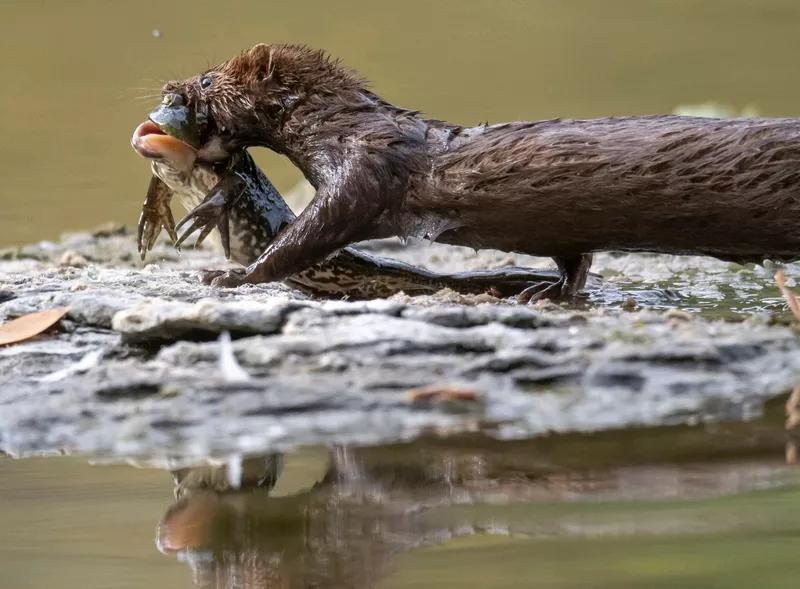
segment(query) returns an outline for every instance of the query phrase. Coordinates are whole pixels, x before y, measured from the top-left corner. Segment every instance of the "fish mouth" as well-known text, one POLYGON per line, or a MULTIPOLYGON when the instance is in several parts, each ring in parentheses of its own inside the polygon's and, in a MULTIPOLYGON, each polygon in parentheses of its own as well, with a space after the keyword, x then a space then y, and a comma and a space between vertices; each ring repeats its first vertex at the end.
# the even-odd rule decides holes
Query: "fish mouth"
POLYGON ((164 95, 161 104, 149 114, 148 119, 135 128, 131 141, 133 148, 143 157, 165 163, 182 172, 189 173, 198 160, 207 163, 217 162, 230 158, 230 153, 224 147, 222 139, 216 133, 214 123, 204 107, 190 107, 184 95, 173 92, 164 95))
POLYGON ((197 150, 187 143, 165 132, 152 119, 147 119, 136 127, 131 138, 131 144, 134 150, 141 156, 148 159, 165 162, 180 171, 187 172, 192 169, 197 158, 197 150))

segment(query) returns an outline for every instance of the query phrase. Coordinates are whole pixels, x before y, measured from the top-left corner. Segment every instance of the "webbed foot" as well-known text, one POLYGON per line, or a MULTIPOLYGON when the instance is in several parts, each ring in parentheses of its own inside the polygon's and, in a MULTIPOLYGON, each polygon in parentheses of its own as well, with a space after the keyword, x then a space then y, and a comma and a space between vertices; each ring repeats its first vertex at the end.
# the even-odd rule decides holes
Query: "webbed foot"
POLYGON ((142 261, 145 261, 146 253, 152 249, 162 229, 166 230, 173 243, 177 243, 177 236, 174 219, 170 207, 171 194, 167 186, 154 175, 151 180, 138 222, 137 231, 137 248, 142 261))
POLYGON ((233 204, 220 191, 212 191, 200 204, 189 212, 178 224, 176 229, 179 231, 188 224, 192 222, 183 232, 177 240, 176 247, 180 246, 189 236, 199 230, 201 230, 195 242, 195 247, 201 244, 214 228, 219 229, 223 249, 226 258, 230 260, 230 245, 229 212, 233 204))

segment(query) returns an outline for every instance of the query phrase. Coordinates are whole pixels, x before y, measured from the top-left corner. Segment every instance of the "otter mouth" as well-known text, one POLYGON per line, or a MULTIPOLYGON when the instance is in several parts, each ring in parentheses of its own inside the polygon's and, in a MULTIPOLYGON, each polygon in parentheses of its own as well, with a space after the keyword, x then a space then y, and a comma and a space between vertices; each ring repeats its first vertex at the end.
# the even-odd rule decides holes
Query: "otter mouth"
POLYGON ((148 159, 165 161, 180 171, 187 172, 192 169, 197 158, 197 150, 184 141, 166 133, 152 120, 148 119, 135 128, 131 141, 131 145, 138 154, 148 159))

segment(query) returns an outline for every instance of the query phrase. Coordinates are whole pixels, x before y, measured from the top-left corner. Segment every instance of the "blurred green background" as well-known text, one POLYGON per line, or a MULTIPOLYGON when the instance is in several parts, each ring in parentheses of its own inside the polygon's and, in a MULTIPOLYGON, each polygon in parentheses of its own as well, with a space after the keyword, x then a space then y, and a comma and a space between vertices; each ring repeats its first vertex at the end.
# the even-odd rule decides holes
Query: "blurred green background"
MULTIPOLYGON (((0 113, 0 245, 21 244, 113 220, 133 225, 146 187, 149 167, 128 146, 131 133, 157 100, 158 89, 165 79, 188 76, 259 41, 297 41, 326 49, 369 78, 377 92, 393 102, 424 111, 428 115, 468 124, 506 120, 672 112, 678 105, 716 102, 740 111, 754 107, 759 114, 789 116, 800 114, 800 87, 796 63, 800 50, 800 3, 795 0, 507 0, 288 2, 257 0, 225 2, 192 1, 4 0, 0 2, 0 113)), ((300 176, 284 159, 257 149, 259 160, 282 191, 292 187, 300 176)))

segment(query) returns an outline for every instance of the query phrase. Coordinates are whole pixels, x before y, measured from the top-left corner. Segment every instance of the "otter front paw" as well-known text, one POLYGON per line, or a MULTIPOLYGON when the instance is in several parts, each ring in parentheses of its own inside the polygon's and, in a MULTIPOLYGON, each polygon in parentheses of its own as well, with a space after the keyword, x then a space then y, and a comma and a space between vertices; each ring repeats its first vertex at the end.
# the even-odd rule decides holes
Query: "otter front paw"
POLYGON ((215 287, 228 288, 232 288, 237 287, 245 283, 246 273, 244 270, 234 269, 229 271, 221 270, 201 270, 200 275, 200 279, 203 284, 215 287))

